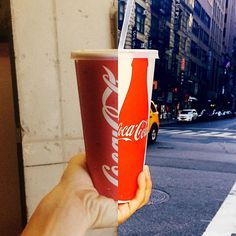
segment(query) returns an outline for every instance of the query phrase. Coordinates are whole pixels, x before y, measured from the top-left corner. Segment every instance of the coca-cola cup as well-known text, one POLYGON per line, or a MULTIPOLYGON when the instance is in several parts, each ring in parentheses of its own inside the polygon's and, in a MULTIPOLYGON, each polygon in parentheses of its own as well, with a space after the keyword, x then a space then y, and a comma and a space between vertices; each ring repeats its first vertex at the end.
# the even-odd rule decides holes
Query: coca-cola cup
POLYGON ((143 166, 145 161, 147 141, 149 113, 153 84, 153 78, 155 65, 155 61, 158 57, 158 51, 154 50, 120 50, 119 55, 118 72, 119 76, 118 81, 119 85, 118 92, 118 111, 119 115, 118 136, 118 152, 119 162, 118 166, 119 172, 119 180, 118 197, 120 202, 125 202, 134 198, 138 187, 137 180, 139 173, 143 170, 143 166))
POLYGON ((75 61, 79 95, 83 128, 87 165, 94 185, 100 194, 114 199, 118 200, 117 191, 118 193, 118 140, 117 136, 118 122, 118 50, 104 50, 87 51, 80 51, 72 52, 72 57, 75 61))
POLYGON ((81 111, 86 154, 87 165, 94 185, 100 194, 114 199, 123 202, 131 200, 135 195, 137 188, 137 178, 143 167, 147 141, 149 110, 151 98, 155 60, 158 56, 158 52, 154 50, 101 50, 89 51, 72 51, 72 57, 75 61, 81 111))

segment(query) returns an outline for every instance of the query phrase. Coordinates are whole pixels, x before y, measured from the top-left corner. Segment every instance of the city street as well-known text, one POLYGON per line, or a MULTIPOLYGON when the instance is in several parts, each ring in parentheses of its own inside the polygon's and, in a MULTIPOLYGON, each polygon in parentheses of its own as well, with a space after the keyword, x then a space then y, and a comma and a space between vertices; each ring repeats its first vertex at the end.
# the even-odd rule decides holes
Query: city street
MULTIPOLYGON (((150 167, 153 181, 153 192, 149 204, 141 209, 123 225, 119 227, 119 235, 124 236, 141 235, 150 236, 154 235, 167 236, 198 236, 202 235, 229 193, 236 181, 236 118, 231 119, 219 120, 208 122, 198 122, 190 124, 173 124, 161 127, 156 144, 148 146, 147 157, 147 163, 150 167)), ((219 221, 227 223, 230 219, 223 218, 219 221)), ((228 205, 232 209, 236 209, 236 205, 228 205)), ((234 235, 236 231, 226 235, 234 235)), ((213 221, 213 228, 217 226, 213 221)), ((215 236, 223 234, 210 234, 215 236)))

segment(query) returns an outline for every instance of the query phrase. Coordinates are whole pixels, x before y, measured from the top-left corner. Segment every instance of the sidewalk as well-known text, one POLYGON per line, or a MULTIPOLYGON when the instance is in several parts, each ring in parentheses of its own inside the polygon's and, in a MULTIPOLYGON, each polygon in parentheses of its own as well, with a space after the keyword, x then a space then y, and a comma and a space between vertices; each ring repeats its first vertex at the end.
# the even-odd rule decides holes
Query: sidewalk
POLYGON ((236 234, 236 181, 235 183, 231 190, 229 194, 226 198, 218 211, 202 236, 232 236, 236 234))

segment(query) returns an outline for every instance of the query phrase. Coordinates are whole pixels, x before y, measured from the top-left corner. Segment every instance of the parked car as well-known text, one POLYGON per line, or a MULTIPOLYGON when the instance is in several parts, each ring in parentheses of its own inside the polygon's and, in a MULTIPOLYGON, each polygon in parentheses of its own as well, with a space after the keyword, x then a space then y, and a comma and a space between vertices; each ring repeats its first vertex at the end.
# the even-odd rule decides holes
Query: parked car
POLYGON ((221 118, 226 118, 227 112, 223 110, 222 113, 223 117, 221 118))
POLYGON ((211 120, 219 118, 219 115, 221 115, 218 110, 217 112, 215 109, 211 112, 209 112, 209 119, 211 119, 211 120))
POLYGON ((223 116, 224 116, 222 111, 217 111, 217 116, 219 117, 216 117, 220 119, 223 118, 223 116))
POLYGON ((233 112, 229 110, 227 111, 225 111, 225 117, 228 118, 232 118, 233 116, 233 112))
POLYGON ((151 144, 156 142, 157 137, 160 125, 159 114, 158 109, 157 111, 157 106, 152 100, 151 102, 150 114, 149 123, 149 127, 148 132, 149 130, 148 137, 148 143, 152 143, 151 144))
POLYGON ((205 121, 209 119, 209 112, 205 109, 203 109, 198 116, 198 120, 203 121, 205 121))
POLYGON ((177 117, 177 120, 181 122, 183 122, 188 121, 186 122, 191 122, 197 119, 198 118, 198 114, 196 110, 194 109, 184 109, 180 111, 179 112, 179 113, 177 117))

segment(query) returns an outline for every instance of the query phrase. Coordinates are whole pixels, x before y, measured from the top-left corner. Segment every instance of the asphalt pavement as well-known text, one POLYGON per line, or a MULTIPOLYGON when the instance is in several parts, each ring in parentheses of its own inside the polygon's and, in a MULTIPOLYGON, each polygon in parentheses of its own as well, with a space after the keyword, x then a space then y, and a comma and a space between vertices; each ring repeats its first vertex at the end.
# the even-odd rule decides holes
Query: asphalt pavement
POLYGON ((233 196, 232 189, 236 181, 236 118, 219 120, 208 122, 197 122, 189 124, 179 124, 175 123, 161 126, 156 144, 148 146, 147 155, 147 163, 150 167, 153 181, 153 192, 149 204, 138 211, 125 223, 119 227, 119 236, 155 236, 200 236, 206 231, 205 236, 230 236, 236 233, 236 225, 225 224, 231 220, 232 216, 236 210, 236 204, 231 202, 223 205, 227 205, 231 209, 235 209, 231 215, 227 217, 227 210, 222 214, 218 214, 218 222, 224 222, 224 233, 217 234, 216 221, 214 217, 217 213, 222 212, 222 204, 228 198, 233 196), (212 234, 208 234, 208 229, 211 222, 211 226, 212 234), (220 217, 226 213, 227 221, 220 217))

